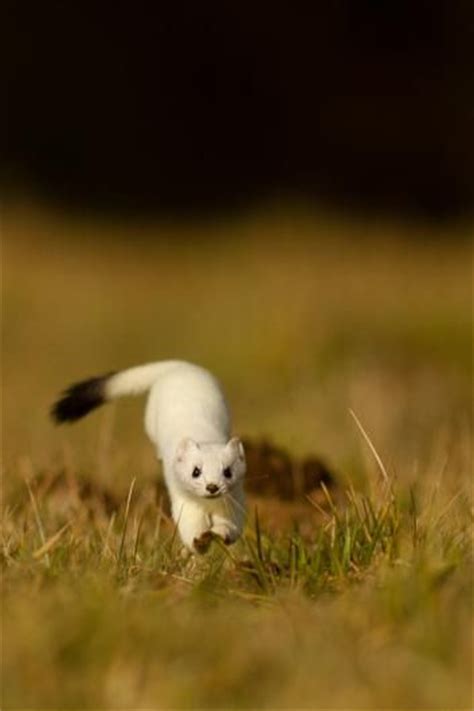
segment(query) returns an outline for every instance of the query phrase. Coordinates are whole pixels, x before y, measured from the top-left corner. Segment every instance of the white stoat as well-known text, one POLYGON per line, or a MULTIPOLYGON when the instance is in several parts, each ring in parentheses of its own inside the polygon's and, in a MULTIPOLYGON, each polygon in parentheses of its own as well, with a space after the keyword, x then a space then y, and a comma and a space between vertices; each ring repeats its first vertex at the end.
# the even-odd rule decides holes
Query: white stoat
POLYGON ((237 437, 230 438, 230 415, 220 385, 211 373, 199 366, 186 362, 173 360, 153 363, 82 381, 70 387, 52 407, 52 415, 57 423, 77 420, 101 404, 119 397, 149 392, 145 415, 145 429, 163 463, 164 475, 171 502, 172 514, 184 545, 191 550, 204 550, 211 537, 210 532, 218 535, 228 544, 235 542, 242 532, 245 517, 244 506, 243 482, 246 466, 243 445, 237 437))

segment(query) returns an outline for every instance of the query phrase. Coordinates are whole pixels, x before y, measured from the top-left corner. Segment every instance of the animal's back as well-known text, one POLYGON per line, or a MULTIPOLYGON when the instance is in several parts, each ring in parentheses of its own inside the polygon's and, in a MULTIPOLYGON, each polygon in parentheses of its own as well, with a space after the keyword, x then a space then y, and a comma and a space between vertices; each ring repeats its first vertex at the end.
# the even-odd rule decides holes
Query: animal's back
POLYGON ((173 453, 182 437, 189 437, 201 442, 226 442, 230 434, 230 418, 227 404, 221 388, 216 378, 204 368, 185 362, 176 362, 176 367, 170 368, 163 376, 158 378, 151 389, 145 413, 145 426, 148 436, 159 448, 161 457, 165 458, 168 452, 173 453))

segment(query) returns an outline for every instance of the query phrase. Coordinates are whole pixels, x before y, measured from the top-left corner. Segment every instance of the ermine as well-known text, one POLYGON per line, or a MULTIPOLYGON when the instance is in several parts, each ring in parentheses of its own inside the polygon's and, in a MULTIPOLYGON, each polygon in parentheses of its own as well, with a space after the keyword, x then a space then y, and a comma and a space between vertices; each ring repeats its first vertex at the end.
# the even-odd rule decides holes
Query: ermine
POLYGON ((242 533, 245 517, 243 483, 246 467, 243 445, 237 437, 230 437, 230 415, 222 389, 214 376, 202 367, 182 361, 169 360, 149 364, 85 380, 70 386, 53 406, 51 413, 57 423, 76 421, 104 403, 126 395, 137 395, 149 391, 145 414, 145 430, 156 449, 158 458, 162 460, 165 481, 171 501, 172 515, 183 543, 189 550, 201 552, 206 549, 213 534, 220 536, 227 545, 234 543, 242 533))

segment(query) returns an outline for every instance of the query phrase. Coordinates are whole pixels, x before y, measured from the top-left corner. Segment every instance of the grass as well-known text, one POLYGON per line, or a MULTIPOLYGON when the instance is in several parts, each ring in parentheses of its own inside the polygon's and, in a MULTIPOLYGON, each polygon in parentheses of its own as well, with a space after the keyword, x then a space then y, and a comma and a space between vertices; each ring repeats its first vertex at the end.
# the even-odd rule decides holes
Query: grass
POLYGON ((216 225, 114 225, 74 219, 17 203, 5 212, 4 276, 3 523, 3 709, 235 708, 458 709, 472 707, 472 664, 471 330, 470 243, 423 225, 351 222, 334 217, 266 213, 216 225), (99 412, 74 428, 54 430, 45 413, 60 388, 81 377, 173 354, 209 365, 223 380, 234 410, 236 431, 251 438, 267 436, 297 456, 320 455, 338 472, 338 486, 299 502, 301 515, 284 502, 250 498, 246 535, 231 549, 214 542, 207 556, 184 557, 155 484, 158 469, 141 427, 143 402, 124 402, 99 412))

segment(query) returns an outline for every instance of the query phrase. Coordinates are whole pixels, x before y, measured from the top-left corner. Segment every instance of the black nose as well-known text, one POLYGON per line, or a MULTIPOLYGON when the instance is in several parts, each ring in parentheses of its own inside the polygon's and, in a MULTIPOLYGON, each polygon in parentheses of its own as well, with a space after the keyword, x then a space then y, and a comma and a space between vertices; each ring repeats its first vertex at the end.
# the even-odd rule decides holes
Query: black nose
POLYGON ((213 494, 217 492, 219 488, 217 485, 211 483, 206 486, 206 490, 210 493, 213 494))

